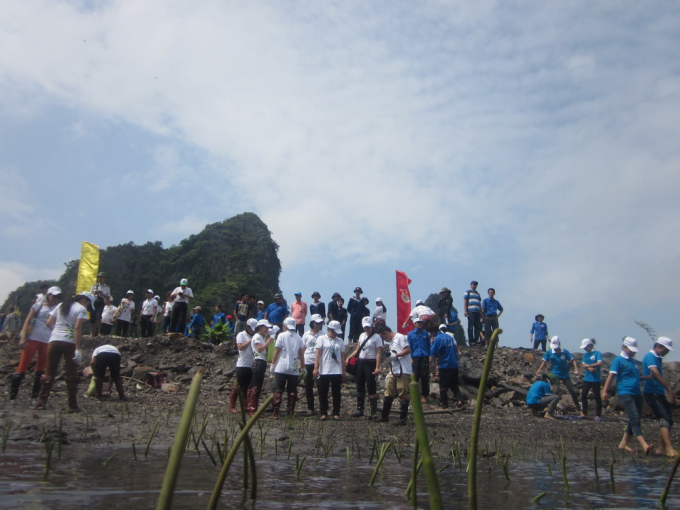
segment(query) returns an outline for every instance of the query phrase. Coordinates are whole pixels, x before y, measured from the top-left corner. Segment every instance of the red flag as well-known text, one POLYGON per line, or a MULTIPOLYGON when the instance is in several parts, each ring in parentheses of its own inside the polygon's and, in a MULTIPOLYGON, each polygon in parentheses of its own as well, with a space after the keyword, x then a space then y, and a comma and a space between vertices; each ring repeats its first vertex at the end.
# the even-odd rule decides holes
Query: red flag
POLYGON ((409 285, 412 281, 407 276, 404 272, 396 271, 396 278, 397 296, 396 300, 397 306, 397 331, 402 334, 406 334, 413 329, 413 324, 409 323, 405 329, 402 324, 408 319, 412 308, 411 305, 411 298, 409 289, 409 285))

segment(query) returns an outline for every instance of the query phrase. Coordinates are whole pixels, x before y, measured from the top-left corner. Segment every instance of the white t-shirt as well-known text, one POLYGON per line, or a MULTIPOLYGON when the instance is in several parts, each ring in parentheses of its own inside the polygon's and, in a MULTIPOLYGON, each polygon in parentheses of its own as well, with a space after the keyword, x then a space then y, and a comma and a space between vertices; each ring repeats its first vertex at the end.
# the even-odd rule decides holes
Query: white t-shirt
POLYGON ((382 306, 376 306, 375 310, 374 311, 373 318, 376 319, 386 320, 386 311, 384 311, 384 307, 382 306))
POLYGON ((342 374, 342 355, 345 349, 344 342, 341 338, 337 337, 333 339, 330 338, 326 335, 321 335, 317 340, 317 351, 321 350, 321 357, 319 367, 319 375, 325 375, 342 374))
POLYGON ((391 355, 390 360, 392 373, 397 376, 402 375, 410 375, 412 372, 411 357, 410 353, 404 356, 398 357, 395 354, 402 352, 405 348, 409 346, 406 335, 395 333, 390 346, 391 355))
POLYGON ((47 343, 49 341, 52 331, 47 327, 46 323, 51 313, 55 308, 57 306, 49 307, 42 303, 36 303, 33 307, 34 313, 34 317, 31 322, 31 331, 27 339, 47 343))
MULTIPOLYGON (((252 348, 250 345, 243 350, 239 350, 239 355, 237 360, 236 367, 243 367, 252 368, 253 360, 253 353, 252 348)), ((237 345, 246 343, 252 339, 252 336, 245 331, 240 331, 236 337, 236 341, 237 345)))
POLYGON ((144 301, 142 307, 142 315, 154 315, 158 306, 158 304, 155 298, 151 298, 144 301))
POLYGON ((87 320, 87 309, 80 304, 74 301, 67 316, 63 316, 61 313, 61 305, 59 305, 49 314, 56 318, 56 323, 50 337, 49 341, 59 341, 75 343, 74 336, 74 327, 78 319, 87 320))
POLYGON ((265 344, 266 340, 263 336, 258 333, 253 335, 253 339, 251 344, 253 356, 253 361, 259 360, 266 361, 267 356, 267 352, 266 348, 263 352, 258 352, 256 346, 265 344))
POLYGON ((120 356, 120 353, 118 349, 112 345, 107 344, 99 347, 94 350, 92 354, 92 359, 94 359, 98 354, 105 353, 111 353, 116 354, 120 356))
POLYGON ((410 315, 411 319, 415 322, 415 320, 423 316, 434 316, 435 314, 433 310, 426 306, 422 305, 418 305, 412 310, 410 315))
POLYGON ((114 315, 116 311, 117 307, 113 305, 105 305, 105 306, 102 312, 102 324, 112 324, 114 320, 114 315))
POLYGON ((320 330, 316 335, 310 330, 304 333, 304 335, 302 338, 303 344, 306 348, 304 356, 304 362, 306 365, 315 364, 316 349, 317 343, 319 338, 322 334, 320 330))
POLYGON ((96 283, 97 284, 92 285, 90 293, 91 292, 95 297, 102 297, 107 296, 111 297, 110 287, 108 286, 109 285, 96 283), (102 296, 97 296, 96 292, 100 292, 102 296))
POLYGON ((276 373, 291 375, 299 375, 299 351, 303 346, 303 342, 300 336, 296 332, 287 331, 280 334, 277 338, 274 346, 281 349, 275 368, 276 373))
POLYGON ((41 293, 38 293, 35 297, 35 303, 33 304, 38 304, 42 303, 46 301, 46 295, 41 293))
POLYGON ((164 317, 166 317, 170 314, 174 302, 172 301, 166 301, 165 304, 164 312, 163 313, 164 317))
MULTIPOLYGON (((374 333, 368 341, 360 352, 358 356, 359 359, 376 359, 376 351, 378 348, 382 348, 383 343, 381 337, 374 333)), ((365 332, 360 335, 358 341, 358 345, 361 346, 367 337, 365 332)))
POLYGON ((123 321, 130 322, 132 313, 134 313, 135 305, 134 301, 131 301, 126 298, 121 300, 121 312, 118 317, 118 319, 123 321))
POLYGON ((189 303, 189 297, 193 298, 193 294, 191 289, 189 287, 185 287, 183 290, 181 286, 175 289, 172 293, 175 297, 174 303, 189 303), (184 296, 179 295, 180 292, 183 292, 184 296))

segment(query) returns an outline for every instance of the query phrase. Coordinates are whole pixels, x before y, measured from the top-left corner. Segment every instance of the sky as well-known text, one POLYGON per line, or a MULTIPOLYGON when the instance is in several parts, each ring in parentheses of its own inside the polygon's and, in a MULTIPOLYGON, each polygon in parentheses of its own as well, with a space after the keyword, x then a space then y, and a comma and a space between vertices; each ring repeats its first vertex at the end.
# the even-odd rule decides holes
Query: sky
POLYGON ((501 345, 530 347, 529 332, 536 313, 544 314, 551 334, 560 336, 564 347, 576 352, 582 337, 597 338, 599 350, 619 353, 622 336, 636 336, 644 352, 651 347, 649 337, 632 319, 648 323, 659 333, 680 341, 680 325, 673 301, 680 274, 680 206, 676 196, 680 186, 680 9, 677 2, 377 1, 111 1, 0 0, 0 295, 0 299, 25 281, 59 277, 66 262, 78 258, 81 240, 105 247, 131 242, 161 241, 166 248, 214 223, 248 210, 261 216, 280 247, 281 288, 290 302, 298 289, 307 299, 317 289, 325 302, 335 290, 348 299, 359 284, 371 301, 382 296, 388 309, 388 324, 396 325, 395 269, 408 273, 414 300, 450 287, 457 308, 474 278, 483 292, 493 286, 503 307, 501 345))

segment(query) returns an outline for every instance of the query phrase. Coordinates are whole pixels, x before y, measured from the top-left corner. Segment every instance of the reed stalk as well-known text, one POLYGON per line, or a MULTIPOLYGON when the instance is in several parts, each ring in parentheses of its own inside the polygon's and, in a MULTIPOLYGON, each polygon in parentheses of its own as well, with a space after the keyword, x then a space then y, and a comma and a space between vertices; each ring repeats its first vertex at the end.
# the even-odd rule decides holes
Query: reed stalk
POLYGON ((207 446, 204 439, 201 442, 205 450, 212 462, 215 467, 217 464, 213 456, 207 446))
POLYGON ((594 468, 596 479, 599 479, 598 470, 598 456, 597 445, 595 444, 593 449, 594 459, 594 468))
POLYGON ((145 450, 144 457, 147 457, 150 447, 152 441, 160 425, 160 420, 159 418, 156 422, 147 442, 147 444, 145 450))
POLYGON ((537 503, 547 494, 546 492, 542 492, 536 496, 530 501, 533 503, 537 503))
POLYGON ((61 459, 62 439, 62 428, 64 411, 61 411, 60 414, 58 430, 58 436, 57 453, 58 459, 61 459))
POLYGON ((661 506, 665 506, 665 504, 670 488, 672 482, 679 465, 680 465, 680 453, 678 453, 675 458, 673 465, 665 484, 664 488, 660 497, 659 502, 661 506))
POLYGON ((373 473, 369 482, 369 487, 373 487, 375 479, 377 475, 382 463, 384 458, 388 451, 392 443, 384 443, 381 448, 373 473))
POLYGON ((296 455, 296 481, 300 481, 300 476, 301 470, 305 462, 306 458, 306 456, 304 456, 300 461, 299 456, 300 455, 296 455))
POLYGON ((117 456, 117 452, 116 452, 110 456, 103 464, 106 467, 109 463, 114 458, 117 456))
POLYGON ((47 481, 51 465, 51 459, 53 448, 53 441, 50 440, 47 444, 46 447, 46 456, 45 469, 43 479, 45 481, 47 481))
POLYGON ((2 440, 2 453, 4 453, 6 448, 6 445, 12 425, 12 420, 8 418, 8 419, 5 420, 3 429, 2 440))

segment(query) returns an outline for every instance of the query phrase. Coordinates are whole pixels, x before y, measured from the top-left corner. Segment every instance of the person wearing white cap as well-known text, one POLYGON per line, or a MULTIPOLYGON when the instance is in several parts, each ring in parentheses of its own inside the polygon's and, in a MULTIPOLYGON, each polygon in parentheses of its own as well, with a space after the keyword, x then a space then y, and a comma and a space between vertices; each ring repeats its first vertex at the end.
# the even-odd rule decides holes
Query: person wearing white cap
POLYGON ((296 319, 289 317, 283 321, 284 331, 276 337, 275 350, 272 362, 272 371, 275 377, 275 387, 272 418, 278 420, 283 392, 287 393, 288 415, 293 417, 297 398, 297 390, 300 374, 304 369, 304 360, 305 348, 301 338, 297 333, 296 319))
POLYGON ((52 329, 47 352, 47 363, 37 404, 35 409, 44 409, 57 373, 57 368, 63 355, 65 363, 65 377, 68 393, 68 404, 70 412, 78 412, 77 395, 78 380, 78 365, 82 359, 82 333, 83 325, 87 319, 88 308, 93 310, 95 298, 90 292, 82 292, 65 300, 51 312, 46 324, 48 328, 52 329))
POLYGON ((319 337, 316 346, 316 354, 313 375, 317 380, 319 396, 320 420, 325 421, 328 416, 329 401, 328 396, 330 388, 333 399, 332 419, 336 421, 340 420, 341 394, 341 384, 346 376, 345 344, 339 335, 342 331, 339 321, 331 321, 328 325, 327 334, 319 337))
POLYGON ((598 351, 594 349, 595 339, 586 339, 582 340, 580 348, 586 351, 582 358, 582 363, 584 370, 584 376, 581 396, 582 404, 581 416, 586 417, 588 412, 588 394, 592 391, 596 406, 596 414, 595 421, 601 421, 601 416, 602 404, 600 392, 601 388, 601 366, 603 362, 602 354, 598 351))
POLYGON ((459 407, 463 405, 462 397, 459 389, 458 380, 458 373, 459 369, 458 354, 453 336, 446 333, 446 324, 441 324, 438 333, 431 344, 430 353, 430 363, 434 363, 436 359, 439 372, 440 402, 442 409, 448 409, 448 390, 450 389, 453 393, 456 403, 459 407))
POLYGON ((383 302, 382 298, 376 298, 375 302, 376 304, 373 316, 374 321, 379 320, 386 322, 386 308, 383 302))
POLYGON ((420 382, 421 386, 421 403, 427 403, 430 394, 429 375, 429 366, 430 348, 431 344, 429 334, 424 329, 424 323, 422 319, 418 317, 415 321, 415 329, 408 333, 407 338, 410 349, 415 380, 420 382))
POLYGON ((193 300, 193 294, 192 289, 188 287, 188 280, 184 278, 180 280, 180 285, 174 289, 171 295, 174 296, 173 309, 172 307, 170 332, 177 332, 185 334, 186 322, 189 301, 193 300))
MULTIPOLYGON (((432 330, 432 322, 435 317, 434 311, 430 308, 426 306, 422 300, 418 300, 415 307, 411 311, 409 316, 402 326, 403 328, 407 327, 409 321, 413 322, 414 326, 417 320, 420 320, 424 323, 423 328, 427 331, 432 330)), ((434 331, 436 331, 438 327, 434 326, 434 331)))
POLYGON ((612 361, 609 373, 602 390, 602 399, 606 402, 609 396, 608 391, 614 378, 616 378, 616 389, 620 403, 626 412, 629 421, 618 448, 630 452, 635 451, 627 445, 631 437, 635 437, 645 453, 650 454, 654 445, 647 443, 642 433, 641 424, 642 396, 640 390, 640 384, 641 376, 635 360, 635 355, 638 351, 637 340, 631 337, 624 337, 621 354, 612 361))
POLYGON ((51 334, 50 330, 46 325, 51 312, 58 306, 62 293, 58 286, 48 288, 45 299, 35 304, 30 308, 20 334, 19 346, 22 350, 20 362, 15 372, 11 375, 10 402, 14 403, 23 380, 31 362, 37 353, 37 360, 34 370, 34 382, 32 391, 31 402, 37 398, 40 388, 40 382, 46 368, 48 344, 51 334))
POLYGON ((238 388, 242 391, 244 398, 246 398, 252 377, 253 353, 251 345, 253 336, 257 327, 257 321, 254 319, 247 319, 245 329, 237 334, 235 340, 239 354, 236 364, 236 384, 233 386, 230 397, 230 413, 238 413, 236 406, 238 398, 238 388))
POLYGON ((410 399, 410 394, 409 387, 412 371, 412 367, 410 349, 406 336, 402 334, 393 332, 389 327, 385 327, 380 331, 380 336, 384 343, 389 343, 390 357, 390 372, 387 376, 385 383, 385 390, 381 415, 378 422, 389 422, 389 415, 395 398, 398 397, 400 404, 400 411, 399 420, 392 424, 396 426, 405 426, 408 414, 408 410, 410 399))
POLYGON ((133 290, 128 290, 125 298, 123 298, 116 312, 115 318, 117 319, 116 328, 116 335, 125 337, 127 336, 132 315, 135 311, 134 294, 133 290))
POLYGON ((99 272, 97 275, 97 283, 91 286, 90 292, 95 296, 95 301, 94 312, 90 318, 90 336, 96 336, 101 333, 101 318, 103 310, 105 306, 105 300, 106 296, 111 296, 110 288, 106 283, 107 276, 105 272, 99 272))
POLYGON ((579 375, 578 366, 572 354, 567 350, 561 348, 560 340, 558 336, 552 336, 550 344, 550 349, 544 354, 542 363, 536 373, 536 377, 539 377, 543 369, 548 361, 551 365, 551 371, 557 378, 555 393, 557 394, 560 382, 564 383, 573 400, 575 407, 581 416, 581 408, 578 395, 571 380, 568 365, 571 364, 574 368, 574 374, 579 375))
POLYGON ((318 340, 322 334, 321 332, 324 321, 320 314, 313 314, 309 324, 310 329, 301 337, 305 348, 304 359, 306 374, 304 379, 306 396, 307 410, 308 408, 307 416, 313 416, 315 411, 314 398, 314 377, 312 376, 316 355, 316 348, 318 340))
POLYGON ((114 318, 116 312, 116 308, 113 302, 113 298, 110 296, 105 296, 105 304, 104 308, 102 312, 101 321, 101 335, 107 336, 111 334, 113 328, 114 318))
POLYGON ((267 350, 270 344, 275 340, 274 336, 269 334, 269 329, 272 325, 268 320, 264 319, 257 322, 257 326, 255 334, 253 335, 251 345, 253 358, 252 371, 252 377, 246 398, 247 413, 252 416, 257 409, 266 371, 267 350))
POLYGON ((375 376, 380 373, 380 366, 382 358, 382 349, 383 345, 382 340, 379 335, 375 333, 372 320, 369 316, 362 319, 362 325, 364 332, 358 337, 357 347, 354 351, 348 358, 348 360, 356 356, 358 358, 357 363, 356 388, 357 402, 357 410, 350 416, 355 417, 360 417, 364 416, 364 407, 366 392, 368 393, 370 409, 369 419, 377 419, 377 406, 378 396, 375 376))
POLYGON ((675 404, 676 396, 671 386, 663 376, 662 358, 672 351, 672 339, 662 336, 656 340, 651 351, 644 356, 642 366, 644 376, 651 377, 644 382, 643 389, 643 396, 645 401, 651 409, 654 415, 659 421, 659 443, 655 454, 676 457, 676 451, 673 446, 670 435, 670 430, 673 424, 672 411, 669 404, 675 404))
POLYGON ((155 325, 154 321, 158 310, 158 303, 153 296, 153 291, 149 288, 146 292, 146 299, 143 303, 140 312, 140 322, 142 338, 148 338, 153 336, 155 325))

